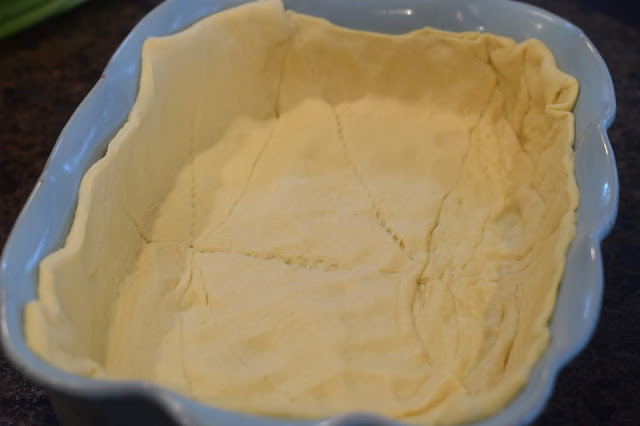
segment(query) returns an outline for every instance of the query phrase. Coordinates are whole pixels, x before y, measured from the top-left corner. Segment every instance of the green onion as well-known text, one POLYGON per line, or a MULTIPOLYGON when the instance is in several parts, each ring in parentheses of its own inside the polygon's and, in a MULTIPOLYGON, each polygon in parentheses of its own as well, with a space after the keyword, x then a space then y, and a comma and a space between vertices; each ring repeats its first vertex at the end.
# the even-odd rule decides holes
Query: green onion
POLYGON ((1 39, 27 28, 45 19, 62 12, 87 0, 0 0, 0 39, 1 39))

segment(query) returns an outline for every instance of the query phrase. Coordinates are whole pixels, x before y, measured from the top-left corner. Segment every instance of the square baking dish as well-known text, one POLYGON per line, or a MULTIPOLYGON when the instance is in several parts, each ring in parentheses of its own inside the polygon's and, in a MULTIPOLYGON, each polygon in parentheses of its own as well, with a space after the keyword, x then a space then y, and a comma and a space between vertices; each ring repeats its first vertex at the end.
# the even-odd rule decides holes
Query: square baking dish
MULTIPOLYGON (((169 0, 150 12, 132 31, 114 55, 101 78, 72 116, 60 136, 40 179, 18 219, 3 251, 0 275, 1 290, 0 321, 3 345, 10 360, 27 376, 48 388, 61 421, 66 424, 136 424, 142 421, 154 424, 234 425, 307 424, 396 424, 382 418, 357 413, 318 422, 287 421, 227 412, 201 404, 156 385, 135 381, 107 381, 75 376, 53 367, 36 356, 25 344, 23 329, 23 310, 26 303, 36 297, 38 264, 44 257, 62 246, 73 219, 80 182, 86 171, 103 155, 110 140, 124 124, 137 95, 142 44, 147 37, 172 34, 215 12, 243 3, 243 1, 169 0)), ((567 262, 550 326, 551 338, 549 345, 535 366, 525 387, 504 409, 479 424, 512 424, 529 422, 541 411, 550 394, 558 371, 585 346, 596 324, 601 303, 603 281, 600 241, 612 227, 617 210, 618 184, 614 158, 606 133, 615 113, 615 100, 611 79, 603 60, 586 36, 576 27, 562 19, 538 8, 507 0, 381 0, 360 2, 285 0, 286 7, 295 11, 325 18, 336 24, 351 28, 396 34, 427 26, 452 31, 483 31, 514 38, 517 42, 535 37, 545 43, 553 53, 561 70, 575 77, 580 84, 580 93, 575 108, 575 174, 580 191, 576 235, 567 255, 567 262)))

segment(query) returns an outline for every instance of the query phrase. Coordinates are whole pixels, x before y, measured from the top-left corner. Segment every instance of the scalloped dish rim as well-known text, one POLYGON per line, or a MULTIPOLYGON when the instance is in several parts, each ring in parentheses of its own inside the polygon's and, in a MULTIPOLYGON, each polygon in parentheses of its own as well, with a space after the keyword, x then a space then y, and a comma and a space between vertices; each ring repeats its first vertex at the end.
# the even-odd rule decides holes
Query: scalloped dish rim
MULTIPOLYGON (((227 424, 275 425, 283 423, 337 425, 374 418, 377 424, 398 424, 388 419, 354 413, 325 420, 302 421, 270 419, 223 411, 194 401, 154 384, 138 381, 116 381, 84 378, 67 373, 37 358, 26 345, 22 329, 21 314, 25 304, 35 295, 36 270, 40 260, 62 244, 67 234, 76 207, 60 205, 53 215, 62 225, 55 232, 61 232, 61 237, 48 234, 33 236, 31 246, 19 239, 26 231, 38 205, 55 196, 55 192, 46 194, 51 176, 65 171, 53 169, 71 165, 71 170, 66 169, 72 181, 75 203, 80 180, 88 168, 100 158, 107 143, 124 122, 117 115, 126 117, 127 111, 116 113, 116 117, 109 118, 105 110, 117 108, 114 103, 104 102, 105 92, 114 88, 126 89, 133 84, 137 90, 140 68, 139 60, 142 40, 149 36, 166 35, 182 30, 204 17, 228 7, 247 2, 243 0, 223 0, 209 3, 192 1, 194 10, 175 17, 170 14, 182 0, 167 0, 148 13, 131 31, 110 59, 102 76, 78 107, 62 131, 45 166, 41 176, 21 212, 3 250, 0 265, 0 340, 9 361, 32 380, 51 389, 91 399, 118 397, 142 397, 152 402, 178 423, 204 424, 207 419, 212 422, 219 420, 227 424), (86 120, 87 116, 98 120, 108 132, 79 133, 88 146, 83 145, 86 164, 73 163, 64 149, 79 137, 78 120, 86 120), (153 24, 164 25, 159 31, 153 24)), ((580 248, 589 250, 590 261, 599 273, 598 281, 585 298, 593 305, 585 308, 584 326, 573 338, 572 344, 553 350, 551 341, 535 365, 541 377, 533 384, 530 380, 504 408, 478 424, 529 423, 541 412, 550 396, 558 373, 588 342, 597 323, 604 281, 600 243, 612 228, 617 214, 619 186, 615 161, 607 133, 615 115, 615 96, 610 75, 602 58, 584 33, 566 20, 537 7, 509 0, 486 0, 475 4, 487 9, 508 3, 526 18, 525 13, 533 14, 550 22, 556 22, 566 27, 568 37, 578 38, 591 52, 592 64, 600 75, 603 101, 594 122, 588 124, 581 137, 597 139, 604 149, 603 158, 597 160, 608 167, 602 171, 608 192, 607 201, 595 225, 582 235, 580 248), (515 403, 519 405, 505 418, 504 411, 515 403), (534 393, 523 400, 518 399, 527 389, 534 393)), ((360 6, 366 10, 392 0, 381 0, 360 6)), ((439 0, 407 0, 408 3, 437 3, 439 0)), ((563 306, 557 298, 553 315, 563 306)), ((451 1, 452 8, 461 1, 451 1)))

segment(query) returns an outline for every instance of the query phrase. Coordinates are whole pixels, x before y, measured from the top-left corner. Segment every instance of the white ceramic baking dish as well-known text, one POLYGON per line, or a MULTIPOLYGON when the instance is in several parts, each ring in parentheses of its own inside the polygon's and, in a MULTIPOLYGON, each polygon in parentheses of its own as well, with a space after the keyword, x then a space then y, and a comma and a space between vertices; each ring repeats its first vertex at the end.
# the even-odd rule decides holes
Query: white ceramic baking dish
MULTIPOLYGON (((66 424, 153 424, 230 425, 317 424, 330 425, 386 425, 394 423, 386 419, 356 413, 338 418, 308 422, 277 420, 227 412, 195 402, 159 386, 137 381, 104 381, 75 376, 55 368, 39 358, 26 346, 23 331, 23 310, 26 303, 36 297, 38 265, 41 259, 61 246, 70 228, 82 176, 104 153, 110 140, 123 124, 136 96, 139 77, 141 46, 146 37, 172 34, 213 13, 244 2, 240 0, 168 0, 149 13, 131 32, 113 56, 102 77, 77 109, 63 130, 40 178, 18 219, 3 251, 0 275, 1 294, 0 319, 2 343, 8 357, 26 376, 49 389, 60 419, 66 424)), ((603 278, 600 242, 612 227, 617 210, 618 184, 615 162, 606 132, 615 115, 615 96, 607 67, 591 42, 580 30, 565 20, 538 8, 506 0, 372 0, 368 1, 312 0, 285 0, 286 8, 326 18, 338 25, 360 29, 400 34, 426 25, 452 31, 485 31, 517 39, 538 38, 552 50, 560 69, 576 77, 580 84, 580 93, 575 109, 575 173, 581 196, 577 217, 577 233, 568 253, 566 266, 551 323, 551 340, 524 388, 504 409, 478 424, 491 425, 526 423, 539 414, 550 394, 558 371, 585 346, 597 322, 602 296, 603 278)))

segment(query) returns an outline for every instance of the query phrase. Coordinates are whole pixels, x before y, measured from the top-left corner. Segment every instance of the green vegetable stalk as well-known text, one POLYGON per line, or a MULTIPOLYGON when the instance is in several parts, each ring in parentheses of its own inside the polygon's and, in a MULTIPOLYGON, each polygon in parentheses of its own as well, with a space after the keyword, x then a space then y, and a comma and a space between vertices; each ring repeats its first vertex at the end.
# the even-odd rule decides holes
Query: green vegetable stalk
POLYGON ((87 0, 0 0, 0 39, 5 38, 10 35, 20 31, 45 19, 62 12, 87 0))

